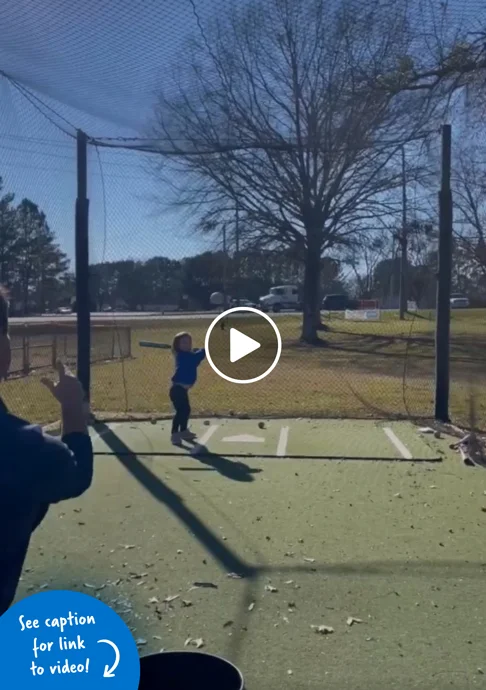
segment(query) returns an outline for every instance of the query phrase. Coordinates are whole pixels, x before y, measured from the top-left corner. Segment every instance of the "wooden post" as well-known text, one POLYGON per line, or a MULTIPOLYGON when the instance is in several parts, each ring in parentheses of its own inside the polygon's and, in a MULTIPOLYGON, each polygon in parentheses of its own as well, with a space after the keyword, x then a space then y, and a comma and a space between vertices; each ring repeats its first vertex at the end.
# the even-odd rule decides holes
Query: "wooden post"
POLYGON ((58 358, 57 337, 56 333, 53 336, 52 343, 52 347, 51 358, 52 368, 55 369, 58 358))
POLYGON ((28 376, 30 369, 30 360, 29 335, 22 335, 22 344, 23 366, 23 374, 28 376))

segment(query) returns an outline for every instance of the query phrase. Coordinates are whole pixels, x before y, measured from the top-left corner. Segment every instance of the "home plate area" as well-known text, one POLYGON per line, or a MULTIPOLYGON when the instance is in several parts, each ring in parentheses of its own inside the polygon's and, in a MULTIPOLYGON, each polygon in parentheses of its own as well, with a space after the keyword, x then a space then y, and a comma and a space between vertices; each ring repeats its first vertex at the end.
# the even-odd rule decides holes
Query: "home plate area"
POLYGON ((173 446, 170 441, 170 420, 151 422, 125 422, 106 424, 97 423, 91 431, 96 455, 115 455, 188 456, 218 455, 231 458, 254 457, 273 459, 318 459, 379 460, 421 462, 437 462, 441 459, 437 444, 420 435, 416 427, 408 422, 379 422, 355 420, 275 419, 192 419, 191 430, 198 435, 194 442, 184 442, 183 447, 173 446))

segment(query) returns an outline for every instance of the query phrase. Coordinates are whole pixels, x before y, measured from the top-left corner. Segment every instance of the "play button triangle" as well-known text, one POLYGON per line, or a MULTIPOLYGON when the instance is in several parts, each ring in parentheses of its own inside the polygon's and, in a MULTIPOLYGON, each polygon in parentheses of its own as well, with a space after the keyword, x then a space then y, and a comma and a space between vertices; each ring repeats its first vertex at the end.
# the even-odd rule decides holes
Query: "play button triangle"
POLYGON ((230 328, 230 362, 233 363, 253 352, 261 347, 260 343, 235 328, 230 328))

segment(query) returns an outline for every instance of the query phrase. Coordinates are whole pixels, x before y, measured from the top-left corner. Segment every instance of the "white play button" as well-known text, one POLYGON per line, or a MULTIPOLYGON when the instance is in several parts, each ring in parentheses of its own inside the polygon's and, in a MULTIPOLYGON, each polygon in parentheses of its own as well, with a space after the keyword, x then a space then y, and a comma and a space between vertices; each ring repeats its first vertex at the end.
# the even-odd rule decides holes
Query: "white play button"
POLYGON ((268 315, 255 308, 245 307, 236 307, 225 311, 214 319, 207 330, 205 341, 205 348, 208 363, 217 374, 227 381, 238 384, 256 383, 271 373, 277 364, 282 350, 282 340, 276 324, 268 315))
POLYGON ((261 343, 258 342, 235 328, 230 328, 230 362, 232 363, 237 361, 248 355, 261 347, 261 343))

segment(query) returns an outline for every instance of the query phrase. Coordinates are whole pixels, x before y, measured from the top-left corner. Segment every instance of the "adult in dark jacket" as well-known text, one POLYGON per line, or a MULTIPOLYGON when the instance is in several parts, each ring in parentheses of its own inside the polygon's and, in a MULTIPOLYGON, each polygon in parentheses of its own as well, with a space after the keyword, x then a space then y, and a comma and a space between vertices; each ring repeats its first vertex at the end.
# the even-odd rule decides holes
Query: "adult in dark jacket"
MULTIPOLYGON (((59 381, 55 384, 46 378, 42 381, 60 403, 62 424, 62 441, 43 433, 41 428, 10 414, 0 396, 0 616, 8 609, 14 599, 32 533, 40 524, 47 513, 50 504, 80 496, 91 484, 93 472, 93 450, 88 431, 83 391, 79 381, 59 363, 58 368, 59 381)), ((10 341, 8 333, 8 301, 6 292, 0 286, 0 381, 7 378, 11 357, 10 341)))

